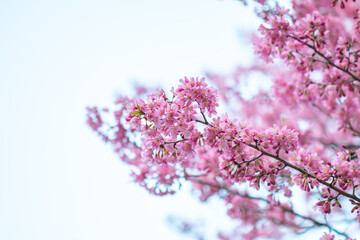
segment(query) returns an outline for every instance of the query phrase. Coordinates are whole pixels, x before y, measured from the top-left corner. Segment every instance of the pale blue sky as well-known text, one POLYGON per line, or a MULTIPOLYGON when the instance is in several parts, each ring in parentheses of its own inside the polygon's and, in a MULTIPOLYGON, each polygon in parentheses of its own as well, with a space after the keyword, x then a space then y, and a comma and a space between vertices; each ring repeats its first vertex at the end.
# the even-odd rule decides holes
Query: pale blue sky
POLYGON ((120 162, 112 152, 85 124, 85 106, 90 105, 110 106, 117 93, 129 93, 133 79, 149 86, 163 86, 168 89, 184 76, 202 76, 205 70, 230 71, 239 63, 248 64, 251 59, 251 45, 246 45, 240 35, 257 28, 258 23, 250 8, 244 8, 240 3, 230 0, 161 0, 49 1, 0 0, 0 148, 0 240, 49 240, 152 239, 188 239, 181 236, 166 224, 166 216, 174 214, 191 220, 202 219, 208 221, 207 233, 211 234, 230 225, 225 216, 225 208, 214 201, 207 205, 199 204, 195 196, 190 196, 188 186, 175 196, 162 198, 150 196, 147 192, 131 182, 129 167, 120 162))
POLYGON ((242 48, 238 31, 250 30, 256 18, 248 16, 251 10, 234 1, 198 0, 106 1, 41 1, 1 0, 0 5, 0 107, 1 111, 0 126, 0 240, 49 240, 152 239, 185 239, 166 224, 166 216, 173 214, 192 219, 209 218, 210 233, 227 224, 210 220, 224 218, 224 209, 214 203, 202 206, 186 187, 177 196, 162 198, 149 196, 147 192, 130 182, 129 169, 116 158, 109 146, 105 146, 85 124, 85 106, 90 105, 110 105, 116 93, 128 93, 133 80, 139 80, 149 86, 162 85, 168 88, 184 76, 201 76, 206 69, 230 71, 238 62, 248 62, 246 55, 252 50, 247 46, 242 48))

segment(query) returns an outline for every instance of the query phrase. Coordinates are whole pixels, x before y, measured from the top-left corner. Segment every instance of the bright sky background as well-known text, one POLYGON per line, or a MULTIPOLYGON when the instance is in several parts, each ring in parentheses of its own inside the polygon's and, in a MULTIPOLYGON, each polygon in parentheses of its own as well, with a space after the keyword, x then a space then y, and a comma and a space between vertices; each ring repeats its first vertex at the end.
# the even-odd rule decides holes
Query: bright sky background
MULTIPOLYGON (((230 71, 238 62, 247 62, 246 56, 252 49, 241 47, 240 32, 250 30, 256 19, 248 14, 253 12, 235 1, 202 0, 100 1, 33 1, 9 0, 0 2, 0 107, 1 111, 0 126, 0 240, 49 240, 152 239, 185 239, 166 223, 167 216, 172 214, 189 219, 225 219, 224 208, 213 203, 209 206, 198 203, 197 198, 189 194, 189 189, 185 188, 174 197, 159 198, 150 195, 131 181, 129 168, 118 160, 109 146, 105 146, 101 141, 85 124, 85 106, 90 105, 110 105, 117 93, 129 93, 132 80, 139 80, 149 86, 164 86, 168 88, 184 76, 201 76, 206 69, 230 71)), ((224 226, 215 221, 212 232, 224 226)))
POLYGON ((110 106, 117 93, 128 93, 135 79, 148 86, 164 86, 168 89, 184 76, 202 76, 205 70, 220 71, 230 71, 239 63, 248 64, 252 50, 250 45, 245 45, 241 35, 256 28, 258 23, 251 10, 232 0, 130 0, 109 0, 97 1, 83 0, 43 1, 1 0, 0 6, 0 240, 49 240, 152 239, 185 239, 166 223, 167 216, 172 214, 192 220, 201 219, 210 221, 206 232, 212 233, 227 225, 224 208, 215 201, 206 205, 198 203, 196 197, 190 195, 187 187, 173 197, 158 198, 150 195, 131 181, 129 168, 118 160, 109 146, 104 145, 101 141, 85 124, 85 106, 90 105, 110 106))

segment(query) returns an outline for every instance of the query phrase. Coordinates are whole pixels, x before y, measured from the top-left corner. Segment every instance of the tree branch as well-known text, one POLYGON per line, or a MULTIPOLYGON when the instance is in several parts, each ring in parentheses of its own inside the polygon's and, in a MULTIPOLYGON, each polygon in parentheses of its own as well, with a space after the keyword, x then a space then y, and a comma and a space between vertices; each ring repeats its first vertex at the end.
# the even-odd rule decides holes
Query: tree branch
MULTIPOLYGON (((259 148, 258 146, 251 144, 249 144, 243 143, 250 147, 259 151, 264 155, 270 157, 279 161, 285 165, 286 166, 298 171, 299 172, 318 181, 320 183, 326 186, 342 195, 352 199, 358 202, 360 202, 360 198, 356 197, 354 194, 350 194, 331 184, 318 178, 313 174, 309 172, 305 169, 293 164, 278 156, 259 148)), ((200 122, 206 125, 210 126, 210 125, 205 123, 205 122, 196 120, 198 121, 196 122, 200 122)), ((214 126, 211 125, 213 128, 214 126)))
MULTIPOLYGON (((334 228, 328 224, 326 223, 322 223, 310 217, 305 216, 300 214, 296 212, 292 209, 281 205, 273 205, 269 200, 259 197, 249 196, 251 195, 246 194, 242 194, 237 191, 232 189, 227 186, 223 185, 220 185, 195 178, 196 179, 190 179, 190 181, 195 182, 222 190, 226 190, 229 194, 236 195, 245 198, 257 200, 261 201, 273 206, 279 207, 282 211, 290 213, 298 217, 311 222, 315 225, 321 227, 326 227, 330 230, 335 232, 340 235, 345 236, 343 237, 350 238, 347 234, 340 231, 334 228)), ((188 175, 187 176, 188 178, 192 178, 192 176, 188 175)))
POLYGON ((316 49, 316 47, 311 45, 306 42, 303 41, 298 38, 291 35, 286 36, 289 37, 297 41, 310 48, 317 54, 321 57, 330 65, 347 74, 353 78, 351 79, 357 80, 355 81, 360 81, 360 78, 359 78, 352 73, 348 70, 340 67, 334 63, 327 57, 316 49))

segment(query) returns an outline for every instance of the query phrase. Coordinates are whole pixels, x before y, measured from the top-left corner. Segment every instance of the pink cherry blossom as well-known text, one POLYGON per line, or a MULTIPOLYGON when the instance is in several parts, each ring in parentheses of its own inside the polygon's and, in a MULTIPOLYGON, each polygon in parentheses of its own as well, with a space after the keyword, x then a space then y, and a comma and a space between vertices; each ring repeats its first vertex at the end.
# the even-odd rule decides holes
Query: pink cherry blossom
MULTIPOLYGON (((349 239, 359 233, 360 215, 360 62, 360 3, 355 1, 292 0, 293 8, 288 9, 265 0, 258 0, 256 12, 263 21, 252 38, 255 54, 260 60, 247 67, 242 66, 236 67, 234 72, 228 74, 206 73, 207 79, 200 77, 184 77, 168 94, 162 89, 151 91, 144 97, 136 98, 120 97, 116 99, 114 110, 88 107, 87 124, 105 141, 111 144, 121 160, 131 165, 133 180, 152 194, 163 196, 176 193, 184 181, 192 182, 194 194, 203 202, 216 196, 227 207, 227 215, 241 226, 230 233, 219 233, 219 239, 249 239, 264 238, 279 239, 291 232, 299 234, 319 227, 326 230, 320 240, 340 238, 349 239), (258 80, 251 77, 252 72, 272 81, 271 89, 258 90, 250 99, 243 96, 242 83, 250 78, 252 82, 258 80), (226 114, 218 114, 220 101, 226 104, 226 114), (305 200, 306 206, 295 206, 305 200), (340 219, 343 224, 337 225, 335 219, 340 219), (294 199, 301 195, 303 199, 294 199)), ((144 93, 143 87, 139 92, 144 93)))

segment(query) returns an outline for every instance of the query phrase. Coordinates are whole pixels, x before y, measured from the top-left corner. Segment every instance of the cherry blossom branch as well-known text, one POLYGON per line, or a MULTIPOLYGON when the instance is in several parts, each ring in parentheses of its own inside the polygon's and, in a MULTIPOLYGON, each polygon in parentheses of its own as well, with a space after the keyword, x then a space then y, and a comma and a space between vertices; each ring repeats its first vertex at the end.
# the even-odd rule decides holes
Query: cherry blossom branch
POLYGON ((185 138, 180 140, 174 141, 165 141, 164 144, 173 144, 174 148, 175 148, 177 143, 183 142, 189 140, 185 138))
POLYGON ((252 144, 247 144, 247 146, 251 147, 259 151, 263 154, 279 161, 285 165, 300 172, 301 173, 316 180, 320 183, 326 186, 342 195, 357 201, 358 202, 360 202, 360 198, 356 197, 354 194, 350 194, 331 184, 316 177, 314 174, 310 173, 303 168, 300 167, 288 162, 282 158, 281 158, 277 155, 272 154, 264 150, 263 150, 256 146, 252 144))
POLYGON ((254 161, 255 161, 260 158, 265 154, 261 153, 260 155, 253 158, 247 161, 244 161, 240 163, 235 162, 235 164, 239 166, 243 164, 249 164, 254 161))
POLYGON ((360 136, 360 131, 357 130, 353 128, 353 127, 350 122, 349 125, 348 129, 356 133, 360 136))
POLYGON ((196 119, 195 121, 199 123, 203 123, 201 124, 207 125, 213 127, 215 127, 213 125, 206 120, 206 122, 201 120, 196 119))
MULTIPOLYGON (((356 197, 354 194, 350 194, 333 185, 332 184, 322 180, 315 176, 314 174, 310 173, 305 169, 295 165, 276 155, 259 148, 257 145, 243 143, 246 145, 254 149, 259 151, 264 155, 270 157, 279 161, 285 165, 286 166, 298 171, 299 172, 307 176, 316 180, 320 183, 326 186, 342 195, 354 200, 358 202, 360 202, 360 198, 356 197)), ((205 123, 205 122, 196 120, 198 121, 196 122, 200 122, 206 125, 210 126, 211 125, 205 123)), ((229 141, 232 141, 236 139, 233 139, 229 141)))
POLYGON ((352 73, 347 69, 342 68, 337 65, 334 63, 327 57, 322 53, 318 51, 316 47, 294 36, 290 35, 286 36, 290 38, 291 38, 297 41, 310 48, 317 54, 321 57, 330 65, 347 74, 353 78, 354 80, 359 81, 360 81, 360 78, 359 78, 352 73))
MULTIPOLYGON (((344 128, 348 129, 356 134, 356 136, 360 136, 360 131, 353 128, 353 125, 352 127, 351 123, 346 124, 349 126, 344 126, 344 128)), ((312 105, 316 108, 321 112, 323 113, 330 118, 334 118, 332 116, 318 105, 314 103, 312 105)))
MULTIPOLYGON (((242 194, 237 191, 230 188, 224 185, 220 185, 209 182, 199 179, 195 178, 199 176, 197 176, 193 179, 190 179, 190 181, 216 188, 220 190, 225 190, 229 193, 235 195, 245 198, 257 200, 264 202, 270 205, 279 207, 282 211, 290 213, 305 220, 307 220, 311 222, 316 226, 322 227, 320 226, 326 227, 330 230, 335 232, 340 235, 345 236, 343 237, 350 238, 347 234, 340 231, 334 228, 328 224, 326 223, 322 223, 310 217, 304 216, 296 212, 292 209, 281 205, 273 205, 269 200, 259 197, 249 196, 251 195, 246 194, 242 194)), ((186 176, 189 178, 193 178, 193 176, 189 175, 186 176)))

